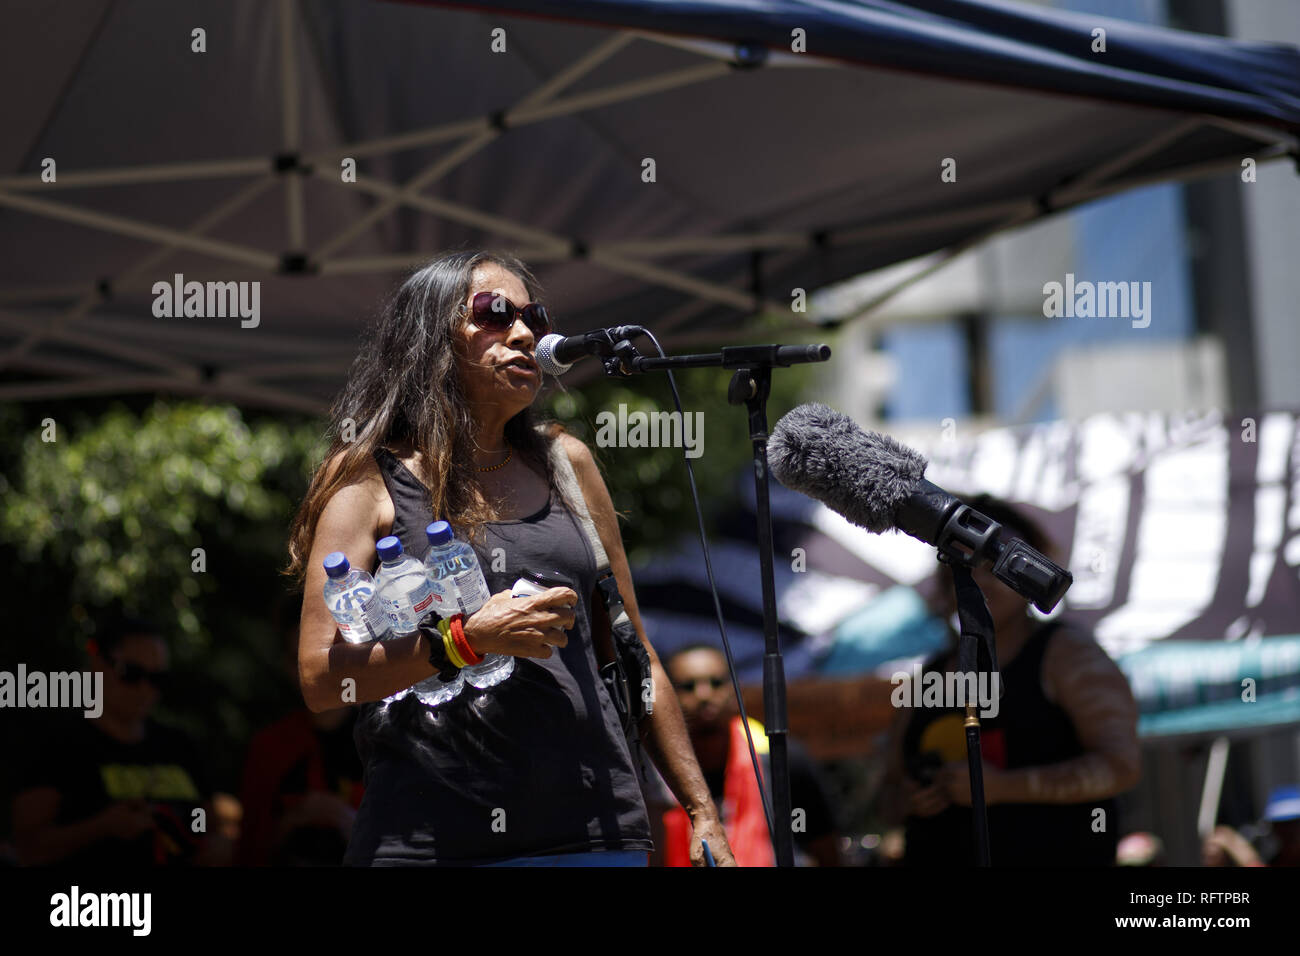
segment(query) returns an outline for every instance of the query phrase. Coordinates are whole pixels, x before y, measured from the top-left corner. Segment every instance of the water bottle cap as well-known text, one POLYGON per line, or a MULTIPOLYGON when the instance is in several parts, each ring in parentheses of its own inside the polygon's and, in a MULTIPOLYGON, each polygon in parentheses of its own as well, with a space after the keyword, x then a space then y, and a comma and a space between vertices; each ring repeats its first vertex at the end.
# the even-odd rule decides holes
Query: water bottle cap
POLYGON ((525 568, 520 573, 520 577, 530 581, 544 588, 574 587, 569 578, 559 571, 538 571, 533 569, 525 568))
POLYGON ((331 552, 324 560, 323 564, 328 577, 332 579, 346 576, 349 573, 350 565, 348 560, 343 552, 331 552))
POLYGON ((379 556, 382 561, 392 561, 398 558, 403 554, 403 550, 401 542, 398 537, 390 535, 379 540, 376 545, 376 549, 379 556))
POLYGON ((454 532, 449 523, 444 520, 441 520, 430 523, 425 530, 431 545, 439 545, 444 544, 454 539, 454 532))

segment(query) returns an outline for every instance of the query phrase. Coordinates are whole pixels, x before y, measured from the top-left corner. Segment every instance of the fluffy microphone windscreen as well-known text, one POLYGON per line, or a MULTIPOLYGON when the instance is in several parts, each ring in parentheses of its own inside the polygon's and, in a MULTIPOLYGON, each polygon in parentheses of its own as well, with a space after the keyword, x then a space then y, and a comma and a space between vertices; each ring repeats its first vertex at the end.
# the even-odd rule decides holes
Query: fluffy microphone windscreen
POLYGON ((855 524, 877 534, 894 528, 894 513, 922 478, 928 461, 920 454, 888 436, 860 429, 850 418, 820 403, 810 403, 796 407, 780 419, 773 430, 767 448, 771 473, 786 487, 814 497, 855 524))

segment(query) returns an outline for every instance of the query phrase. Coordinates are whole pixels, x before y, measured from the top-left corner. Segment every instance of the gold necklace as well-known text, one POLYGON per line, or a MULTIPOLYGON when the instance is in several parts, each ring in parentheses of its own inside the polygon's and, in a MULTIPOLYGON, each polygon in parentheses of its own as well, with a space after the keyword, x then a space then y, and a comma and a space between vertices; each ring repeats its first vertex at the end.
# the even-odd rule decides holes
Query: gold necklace
POLYGON ((496 465, 485 467, 478 467, 476 471, 483 472, 490 472, 498 470, 508 464, 511 460, 513 452, 512 448, 508 446, 508 453, 506 459, 500 463, 496 465))

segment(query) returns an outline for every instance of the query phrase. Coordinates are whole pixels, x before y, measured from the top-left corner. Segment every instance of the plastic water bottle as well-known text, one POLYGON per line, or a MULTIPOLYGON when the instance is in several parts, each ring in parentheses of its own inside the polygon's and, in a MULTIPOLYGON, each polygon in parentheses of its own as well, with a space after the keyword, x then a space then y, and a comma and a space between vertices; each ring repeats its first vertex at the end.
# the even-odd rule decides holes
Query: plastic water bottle
MULTIPOLYGON (((425 558, 425 570, 429 581, 435 592, 435 605, 444 618, 458 612, 467 617, 480 609, 490 596, 490 591, 474 550, 468 543, 456 540, 450 524, 445 521, 435 521, 425 528, 431 547, 425 558)), ((464 678, 473 686, 481 689, 493 686, 507 679, 514 670, 514 659, 511 655, 485 654, 483 663, 463 669, 464 678)))
POLYGON ((324 588, 324 600, 344 639, 351 644, 384 639, 390 630, 373 578, 363 569, 350 567, 349 561, 343 552, 333 552, 323 560, 327 578, 324 588))
MULTIPOLYGON (((381 561, 375 580, 393 635, 399 637, 411 634, 418 630, 421 619, 432 610, 435 603, 434 593, 420 561, 404 554, 400 540, 394 536, 388 536, 377 542, 376 549, 381 561)), ((435 706, 453 698, 463 689, 464 677, 459 673, 453 681, 444 684, 436 675, 416 684, 413 689, 420 700, 428 706, 435 706)))
MULTIPOLYGON (((351 643, 390 639, 393 635, 373 578, 364 569, 352 568, 343 552, 334 552, 326 556, 324 565, 328 578, 324 588, 324 600, 344 639, 351 643)), ((409 692, 408 688, 384 698, 384 702, 390 704, 402 698, 409 692)))

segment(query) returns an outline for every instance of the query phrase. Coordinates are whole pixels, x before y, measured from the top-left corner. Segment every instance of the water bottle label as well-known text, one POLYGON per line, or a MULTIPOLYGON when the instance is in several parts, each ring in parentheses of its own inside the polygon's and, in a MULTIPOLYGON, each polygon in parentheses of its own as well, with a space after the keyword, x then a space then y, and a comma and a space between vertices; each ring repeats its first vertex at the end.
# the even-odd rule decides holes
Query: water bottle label
POLYGON ((458 592, 460 612, 467 616, 474 613, 485 604, 490 596, 487 584, 484 576, 479 567, 475 566, 453 578, 458 592))
POLYGON ((378 639, 388 627, 382 605, 376 594, 369 589, 359 589, 360 606, 365 618, 366 627, 370 632, 364 639, 378 639))
POLYGON ((409 634, 418 628, 420 620, 434 604, 434 596, 432 588, 427 581, 415 590, 396 597, 384 597, 385 611, 395 631, 400 634, 409 634))
POLYGON ((345 641, 352 643, 359 643, 364 642, 370 639, 370 635, 366 633, 364 628, 360 627, 345 620, 335 619, 339 630, 345 641))
POLYGON ((404 602, 385 599, 383 603, 386 615, 393 630, 400 633, 407 633, 415 627, 409 612, 409 606, 404 602))
POLYGON ((527 578, 521 577, 516 581, 512 587, 511 598, 521 598, 544 593, 544 589, 539 585, 527 578))
POLYGON ((386 629, 382 612, 371 587, 360 586, 338 592, 327 587, 325 595, 327 605, 342 637, 350 643, 362 643, 373 639, 386 629))
POLYGON ((450 580, 430 580, 434 601, 433 608, 442 616, 450 615, 457 604, 454 585, 450 580))

